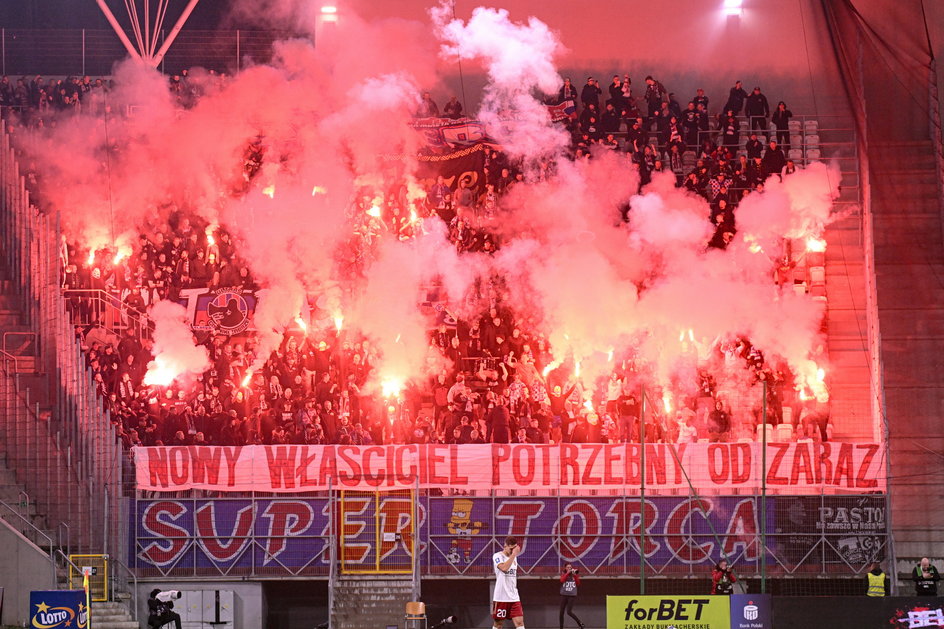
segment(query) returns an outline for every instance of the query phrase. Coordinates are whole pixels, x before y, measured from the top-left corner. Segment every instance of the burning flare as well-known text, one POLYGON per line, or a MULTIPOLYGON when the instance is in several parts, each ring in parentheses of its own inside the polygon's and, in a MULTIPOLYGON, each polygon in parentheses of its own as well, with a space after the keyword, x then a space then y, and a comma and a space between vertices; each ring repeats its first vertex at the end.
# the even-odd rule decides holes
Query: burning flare
POLYGON ((294 320, 295 322, 306 335, 308 331, 308 325, 301 316, 296 316, 294 320))
POLYGON ((159 355, 150 363, 147 371, 143 379, 144 384, 150 386, 169 386, 180 372, 167 362, 164 356, 159 355))
POLYGON ((827 244, 825 240, 810 236, 806 241, 807 252, 825 252, 827 244))
POLYGON ((382 396, 386 398, 399 398, 403 387, 403 382, 401 378, 389 377, 381 381, 382 396))

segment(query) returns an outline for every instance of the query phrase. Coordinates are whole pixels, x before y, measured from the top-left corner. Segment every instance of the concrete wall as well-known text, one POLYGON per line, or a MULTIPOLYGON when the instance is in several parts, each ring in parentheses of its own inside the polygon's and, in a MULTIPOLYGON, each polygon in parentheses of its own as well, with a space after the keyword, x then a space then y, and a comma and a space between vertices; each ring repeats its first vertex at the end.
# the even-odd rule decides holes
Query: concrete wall
POLYGON ((142 626, 146 625, 148 615, 147 602, 150 592, 155 588, 163 590, 198 591, 229 590, 234 592, 234 626, 227 629, 257 627, 265 627, 267 612, 262 582, 228 582, 224 581, 216 582, 208 579, 197 582, 167 581, 159 581, 139 582, 138 589, 138 618, 142 626))
POLYGON ((41 550, 8 525, 5 521, 0 520, 0 586, 4 591, 3 612, 0 625, 22 625, 28 621, 30 592, 36 590, 56 590, 56 579, 54 569, 46 553, 41 550))

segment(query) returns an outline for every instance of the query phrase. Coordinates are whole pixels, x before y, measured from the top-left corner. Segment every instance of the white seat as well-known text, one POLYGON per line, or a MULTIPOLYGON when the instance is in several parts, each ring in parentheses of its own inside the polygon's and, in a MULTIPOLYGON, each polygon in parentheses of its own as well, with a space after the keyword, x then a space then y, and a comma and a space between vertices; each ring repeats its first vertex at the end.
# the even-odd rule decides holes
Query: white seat
POLYGON ((788 128, 791 133, 799 134, 803 127, 801 121, 797 120, 790 120, 788 124, 788 128))
POLYGON ((787 442, 792 441, 793 433, 793 425, 786 423, 781 423, 775 427, 774 434, 774 441, 779 442, 787 442))
POLYGON ((804 144, 807 149, 819 149, 820 141, 820 136, 815 134, 809 134, 804 136, 803 141, 804 144))
POLYGON ((803 127, 807 134, 814 133, 818 132, 818 121, 814 120, 805 120, 803 127))
POLYGON ((788 158, 794 161, 795 163, 801 161, 803 158, 803 153, 801 149, 797 148, 791 148, 788 152, 788 158))
POLYGON ((802 147, 804 135, 798 133, 796 134, 791 133, 790 140, 791 146, 796 147, 802 147))
POLYGON ((819 149, 810 149, 806 151, 806 157, 808 161, 819 160, 821 157, 821 153, 819 149))
POLYGON ((816 286, 825 285, 825 266, 815 266, 809 268, 809 274, 810 282, 811 286, 816 286))
POLYGON ((792 426, 793 421, 792 414, 793 410, 792 407, 784 406, 782 409, 782 419, 784 424, 789 424, 792 426))
POLYGON ((763 435, 762 430, 766 429, 766 442, 773 442, 773 424, 761 424, 757 426, 757 441, 763 441, 763 435))

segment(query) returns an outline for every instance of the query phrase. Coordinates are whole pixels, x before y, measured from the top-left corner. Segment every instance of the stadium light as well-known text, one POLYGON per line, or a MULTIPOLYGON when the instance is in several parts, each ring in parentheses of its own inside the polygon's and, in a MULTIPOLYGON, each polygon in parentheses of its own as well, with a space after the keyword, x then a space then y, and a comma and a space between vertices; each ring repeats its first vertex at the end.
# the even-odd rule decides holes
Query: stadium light
POLYGON ((743 0, 723 0, 723 11, 725 15, 730 16, 740 16, 742 12, 742 6, 743 0))
POLYGON ((323 23, 337 23, 339 18, 338 11, 338 7, 335 5, 323 5, 320 9, 320 18, 323 23))

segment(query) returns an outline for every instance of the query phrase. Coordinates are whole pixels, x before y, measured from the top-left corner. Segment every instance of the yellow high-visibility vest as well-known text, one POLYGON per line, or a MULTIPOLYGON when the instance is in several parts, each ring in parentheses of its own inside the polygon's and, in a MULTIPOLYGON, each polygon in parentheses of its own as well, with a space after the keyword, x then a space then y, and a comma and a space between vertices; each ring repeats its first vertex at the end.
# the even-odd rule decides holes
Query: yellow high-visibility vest
POLYGON ((877 575, 870 572, 867 573, 868 581, 868 588, 867 595, 873 597, 881 597, 885 596, 885 580, 886 576, 884 572, 877 575))

